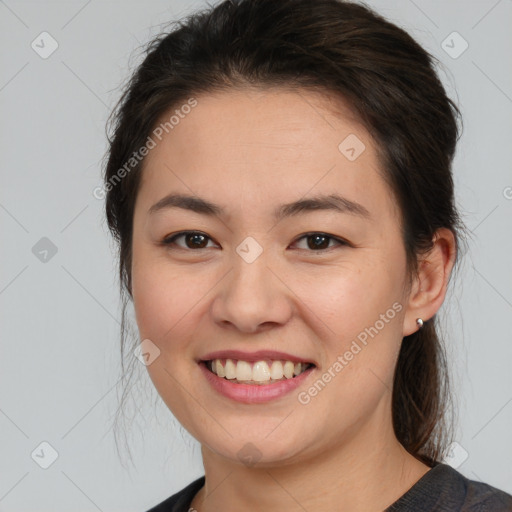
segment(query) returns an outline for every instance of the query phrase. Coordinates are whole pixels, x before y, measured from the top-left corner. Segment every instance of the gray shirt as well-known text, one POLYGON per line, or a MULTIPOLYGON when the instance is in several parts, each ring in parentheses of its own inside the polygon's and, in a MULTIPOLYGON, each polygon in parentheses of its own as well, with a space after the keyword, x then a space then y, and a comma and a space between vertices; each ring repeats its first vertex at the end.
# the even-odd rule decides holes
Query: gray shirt
MULTIPOLYGON (((404 494, 383 512, 512 512, 512 495, 506 493, 487 484, 466 478, 459 472, 448 465, 438 462, 404 494)), ((190 508, 190 502, 206 481, 203 475, 180 491, 158 505, 152 508, 147 512, 194 512, 190 508)))

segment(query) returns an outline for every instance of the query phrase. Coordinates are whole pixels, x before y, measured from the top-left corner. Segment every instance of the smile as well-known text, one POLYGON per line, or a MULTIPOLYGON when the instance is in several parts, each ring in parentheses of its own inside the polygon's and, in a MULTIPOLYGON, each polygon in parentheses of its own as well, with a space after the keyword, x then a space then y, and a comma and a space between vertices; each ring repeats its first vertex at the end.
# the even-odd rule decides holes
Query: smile
POLYGON ((287 360, 259 360, 251 362, 233 359, 210 359, 198 361, 199 367, 208 384, 215 393, 234 401, 246 404, 260 404, 279 399, 288 395, 304 383, 317 368, 313 363, 294 362, 287 360), (220 376, 224 371, 224 376, 220 376))
POLYGON ((229 359, 216 359, 205 361, 206 368, 219 377, 238 384, 261 385, 266 385, 294 378, 298 376, 310 368, 314 366, 312 363, 300 362, 295 363, 288 360, 263 360, 252 362, 227 358, 229 359))

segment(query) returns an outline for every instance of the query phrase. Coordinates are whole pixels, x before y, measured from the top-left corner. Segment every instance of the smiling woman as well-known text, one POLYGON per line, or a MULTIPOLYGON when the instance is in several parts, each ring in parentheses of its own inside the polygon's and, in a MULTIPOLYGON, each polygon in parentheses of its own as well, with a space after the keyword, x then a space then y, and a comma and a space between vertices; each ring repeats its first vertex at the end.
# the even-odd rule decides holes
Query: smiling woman
POLYGON ((512 510, 512 497, 488 485, 469 480, 443 462, 450 439, 448 375, 436 321, 456 261, 463 228, 455 208, 451 165, 458 136, 458 109, 447 96, 434 69, 433 59, 405 32, 362 5, 334 0, 229 0, 191 16, 153 41, 116 109, 105 174, 105 184, 149 141, 158 140, 105 196, 108 225, 119 244, 121 292, 133 301, 140 338, 144 342, 149 376, 165 404, 188 432, 201 443, 205 476, 151 510, 155 511, 284 510, 403 511, 512 510))

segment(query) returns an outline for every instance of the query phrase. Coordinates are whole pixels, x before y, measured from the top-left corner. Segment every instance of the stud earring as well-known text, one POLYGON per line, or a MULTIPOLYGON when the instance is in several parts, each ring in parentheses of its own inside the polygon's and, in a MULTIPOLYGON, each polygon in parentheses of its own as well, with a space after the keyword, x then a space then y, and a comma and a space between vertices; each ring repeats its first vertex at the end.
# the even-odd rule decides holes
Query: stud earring
POLYGON ((423 327, 424 323, 422 319, 421 318, 417 318, 416 321, 416 323, 418 327, 418 329, 421 329, 423 327))

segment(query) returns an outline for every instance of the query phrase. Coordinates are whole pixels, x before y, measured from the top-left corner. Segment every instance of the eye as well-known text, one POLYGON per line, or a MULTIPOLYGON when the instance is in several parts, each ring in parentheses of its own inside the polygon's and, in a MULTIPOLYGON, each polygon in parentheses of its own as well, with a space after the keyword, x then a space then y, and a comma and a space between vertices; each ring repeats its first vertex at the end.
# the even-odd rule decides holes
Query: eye
POLYGON ((212 240, 207 235, 201 232, 195 231, 184 231, 165 238, 162 242, 163 245, 168 246, 176 245, 182 249, 202 249, 207 248, 208 240, 212 240), (180 239, 183 239, 186 245, 184 246, 175 242, 180 239))
MULTIPOLYGON (((183 231, 167 237, 161 243, 165 246, 176 246, 181 249, 190 249, 195 250, 208 248, 208 242, 213 240, 207 235, 198 231, 183 231), (176 242, 182 238, 185 245, 176 242)), ((305 233, 295 241, 294 245, 301 241, 306 241, 306 247, 298 247, 302 250, 309 250, 315 252, 319 252, 334 248, 331 244, 333 242, 339 246, 349 246, 350 244, 344 240, 329 234, 319 232, 305 233)))
POLYGON ((330 242, 334 242, 339 245, 343 245, 348 246, 348 242, 344 241, 344 240, 325 233, 314 232, 312 233, 308 233, 300 237, 295 243, 296 245, 297 241, 306 240, 307 247, 298 247, 301 249, 309 249, 315 252, 318 252, 332 248, 332 246, 330 246, 330 242))

